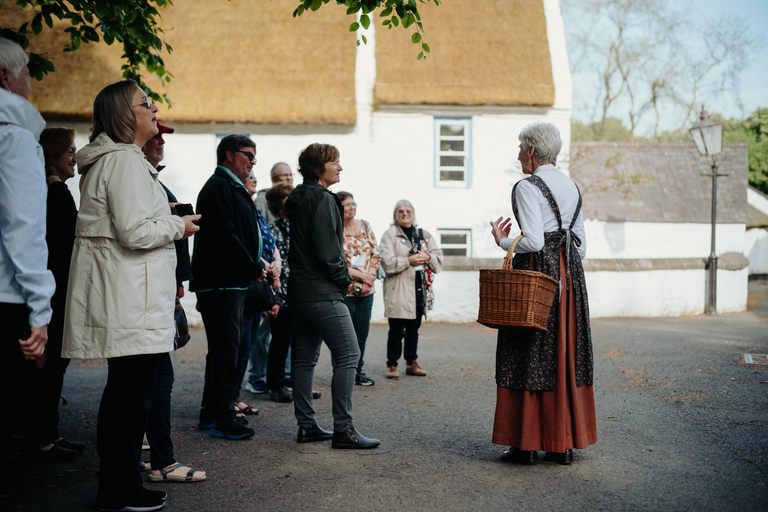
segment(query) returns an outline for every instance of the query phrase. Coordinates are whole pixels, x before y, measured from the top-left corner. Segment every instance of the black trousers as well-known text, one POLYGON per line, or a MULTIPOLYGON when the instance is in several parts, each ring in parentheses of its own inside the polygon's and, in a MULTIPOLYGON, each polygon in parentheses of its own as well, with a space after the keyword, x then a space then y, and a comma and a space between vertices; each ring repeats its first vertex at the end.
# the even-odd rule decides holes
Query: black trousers
POLYGON ((161 469, 176 463, 171 436, 171 397, 174 380, 174 372, 170 354, 162 354, 158 364, 156 386, 146 428, 146 434, 150 447, 150 464, 153 469, 161 469))
POLYGON ((285 364, 288 352, 294 338, 295 328, 292 310, 287 308, 281 308, 276 317, 271 319, 270 325, 271 333, 271 340, 268 353, 267 376, 267 388, 271 391, 277 391, 285 386, 285 364))
POLYGON ((410 365, 413 361, 417 359, 418 331, 421 324, 421 314, 415 319, 404 319, 392 318, 388 319, 389 325, 389 329, 387 343, 387 366, 397 366, 398 362, 402 354, 405 358, 406 364, 410 365), (405 341, 403 346, 403 337, 405 341))
POLYGON ((241 339, 241 330, 243 318, 243 307, 246 294, 246 290, 215 290, 197 294, 199 308, 205 328, 208 348, 206 357, 205 380, 199 421, 210 423, 217 421, 226 421, 234 417, 234 399, 240 383, 237 382, 237 365, 241 339))
POLYGON ((97 502, 101 505, 124 505, 141 494, 142 482, 139 467, 142 442, 156 386, 158 365, 167 354, 147 354, 112 358, 108 358, 108 379, 102 397, 98 414, 97 433, 97 444, 99 459, 98 493, 97 502))
POLYGON ((11 436, 18 423, 14 418, 19 419, 22 414, 21 407, 26 405, 31 398, 32 387, 39 370, 33 361, 26 360, 20 349, 18 339, 26 339, 28 335, 29 310, 25 304, 16 304, 0 303, 0 316, 3 320, 0 330, 0 409, 4 416, 0 424, 0 464, 5 465, 11 454, 11 436))

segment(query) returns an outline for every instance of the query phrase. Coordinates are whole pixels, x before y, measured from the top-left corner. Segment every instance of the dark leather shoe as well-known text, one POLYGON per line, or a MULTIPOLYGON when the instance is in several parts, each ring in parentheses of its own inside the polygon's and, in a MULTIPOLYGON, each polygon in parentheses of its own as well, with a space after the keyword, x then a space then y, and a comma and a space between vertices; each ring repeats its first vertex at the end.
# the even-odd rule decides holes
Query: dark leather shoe
POLYGON ((293 397, 291 393, 289 393, 284 387, 274 391, 269 391, 269 396, 270 400, 275 402, 282 403, 286 403, 293 402, 293 397))
POLYGON ((501 459, 506 462, 528 465, 533 464, 537 459, 537 452, 533 451, 525 451, 514 448, 511 448, 501 454, 501 459))
POLYGON ((369 449, 378 447, 380 444, 380 440, 367 438, 359 433, 353 426, 342 432, 334 432, 332 440, 332 448, 341 449, 369 449))
POLYGON ((312 427, 307 429, 300 428, 298 433, 297 440, 298 443, 305 443, 329 440, 333 438, 334 434, 332 432, 324 430, 315 423, 312 427))
POLYGON ((545 452, 545 459, 551 461, 556 462, 563 465, 570 465, 573 461, 573 453, 571 449, 569 449, 562 453, 552 452, 545 452))

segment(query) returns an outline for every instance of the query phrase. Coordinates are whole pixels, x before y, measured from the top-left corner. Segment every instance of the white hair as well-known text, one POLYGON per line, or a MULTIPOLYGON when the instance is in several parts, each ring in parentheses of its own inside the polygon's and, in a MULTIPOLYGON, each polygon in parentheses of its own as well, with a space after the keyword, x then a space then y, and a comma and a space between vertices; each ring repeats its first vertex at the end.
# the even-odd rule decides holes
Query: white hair
POLYGON ((559 131, 553 124, 541 122, 537 122, 529 125, 523 128, 518 137, 521 143, 521 148, 526 152, 532 145, 535 149, 534 154, 540 162, 556 165, 556 161, 562 147, 562 142, 559 131))
POLYGON ((412 219, 412 226, 415 227, 417 226, 416 218, 415 209, 410 201, 404 199, 400 199, 396 204, 393 213, 393 221, 392 225, 397 224, 397 213, 399 208, 404 205, 408 207, 412 210, 413 214, 412 219))
POLYGON ((12 74, 14 78, 18 79, 23 69, 28 64, 28 56, 18 44, 6 38, 0 38, 0 66, 5 68, 12 74))

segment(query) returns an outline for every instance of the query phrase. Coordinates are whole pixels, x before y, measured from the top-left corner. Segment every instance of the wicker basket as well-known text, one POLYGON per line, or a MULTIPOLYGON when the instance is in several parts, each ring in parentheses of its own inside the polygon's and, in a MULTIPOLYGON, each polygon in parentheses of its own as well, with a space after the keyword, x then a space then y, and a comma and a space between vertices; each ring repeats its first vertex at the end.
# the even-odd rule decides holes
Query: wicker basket
MULTIPOLYGON (((558 281, 540 272, 512 269, 512 257, 517 244, 523 235, 514 240, 506 255, 502 269, 480 269, 480 302, 477 322, 492 328, 516 331, 547 331, 548 318, 558 289, 558 281)), ((532 252, 530 260, 532 266, 533 258, 532 252)))

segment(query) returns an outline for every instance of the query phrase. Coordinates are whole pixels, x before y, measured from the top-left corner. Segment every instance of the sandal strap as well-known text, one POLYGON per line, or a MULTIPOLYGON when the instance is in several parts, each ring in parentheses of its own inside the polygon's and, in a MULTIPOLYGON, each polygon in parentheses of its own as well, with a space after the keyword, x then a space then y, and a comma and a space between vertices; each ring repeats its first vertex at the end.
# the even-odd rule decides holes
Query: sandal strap
POLYGON ((198 471, 194 468, 190 468, 190 469, 187 474, 186 479, 186 481, 190 481, 193 480, 194 474, 198 471))
POLYGON ((177 462, 167 467, 160 470, 164 480, 168 480, 167 479, 168 474, 179 468, 185 466, 181 463, 177 462))

